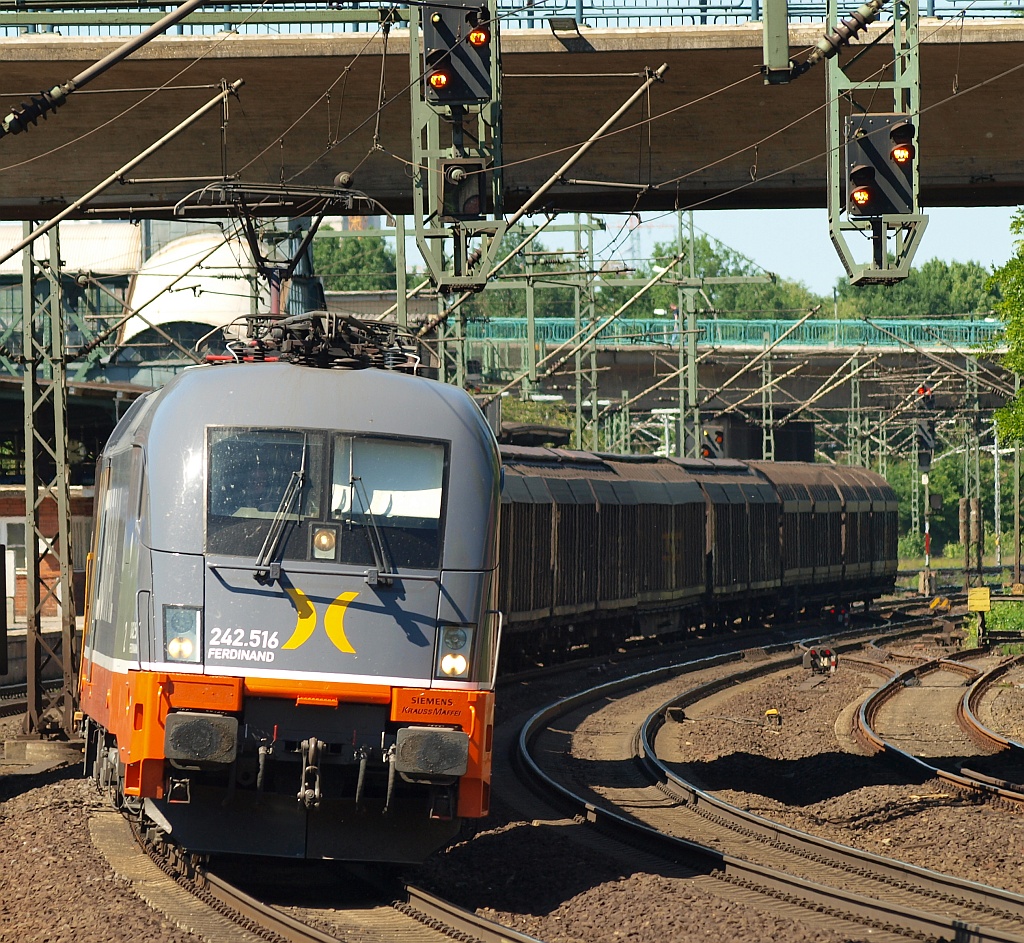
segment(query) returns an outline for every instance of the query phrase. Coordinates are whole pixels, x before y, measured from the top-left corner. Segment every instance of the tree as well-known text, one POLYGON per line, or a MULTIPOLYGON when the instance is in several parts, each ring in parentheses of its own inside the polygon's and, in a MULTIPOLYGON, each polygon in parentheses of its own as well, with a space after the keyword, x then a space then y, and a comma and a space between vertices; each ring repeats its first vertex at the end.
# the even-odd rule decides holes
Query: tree
POLYGON ((892 285, 852 286, 847 279, 838 279, 835 290, 839 317, 880 319, 933 317, 989 313, 999 304, 999 293, 991 284, 988 271, 978 262, 948 262, 932 259, 910 271, 909 277, 892 285))
MULTIPOLYGON (((1024 373, 1024 238, 1015 242, 1016 254, 993 273, 992 284, 998 287, 1002 297, 996 308, 1006 327, 1006 339, 1007 351, 1003 363, 1018 376, 1024 373)), ((1013 400, 995 414, 999 436, 1002 441, 1024 442, 1024 401, 1019 393, 1013 400)), ((1024 210, 1018 209, 1011 221, 1011 233, 1024 237, 1024 210)))
MULTIPOLYGON (((814 306, 823 303, 823 299, 815 295, 802 283, 778 279, 770 283, 708 285, 697 301, 697 309, 704 316, 713 315, 748 319, 790 317, 801 315, 814 306)), ((751 261, 719 243, 712 243, 705 235, 694 239, 694 269, 696 277, 711 278, 731 276, 751 277, 766 274, 751 261)), ((627 313, 626 317, 650 317, 655 308, 670 312, 677 307, 678 289, 673 280, 690 276, 687 246, 681 259, 663 281, 648 291, 627 313)), ((658 270, 671 264, 680 255, 677 243, 660 243, 655 245, 650 262, 639 266, 633 277, 652 278, 658 270)), ((616 285, 610 280, 599 286, 598 312, 607 315, 616 310, 636 292, 636 288, 616 285)))
POLYGON ((373 291, 396 290, 396 259, 395 254, 382 236, 328 236, 315 239, 313 246, 314 265, 317 274, 321 276, 326 290, 341 291, 373 291))

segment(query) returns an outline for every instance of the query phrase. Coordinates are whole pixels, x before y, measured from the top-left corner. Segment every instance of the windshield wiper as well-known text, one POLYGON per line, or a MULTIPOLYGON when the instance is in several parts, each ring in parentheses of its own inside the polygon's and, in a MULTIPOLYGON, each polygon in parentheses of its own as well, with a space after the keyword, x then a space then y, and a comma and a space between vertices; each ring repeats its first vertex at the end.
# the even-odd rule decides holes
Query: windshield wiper
POLYGON ((368 571, 366 581, 373 585, 378 582, 389 583, 392 570, 386 547, 375 517, 370 507, 370 502, 362 478, 354 476, 349 480, 353 495, 358 495, 365 514, 369 521, 369 526, 364 525, 364 529, 374 557, 376 571, 368 571), (358 481, 358 490, 355 486, 358 481))
POLYGON ((306 439, 304 435, 300 467, 292 472, 281 498, 278 508, 271 521, 266 538, 256 559, 253 576, 259 583, 274 582, 280 578, 281 564, 273 561, 289 515, 300 494, 305 479, 306 457, 306 439))

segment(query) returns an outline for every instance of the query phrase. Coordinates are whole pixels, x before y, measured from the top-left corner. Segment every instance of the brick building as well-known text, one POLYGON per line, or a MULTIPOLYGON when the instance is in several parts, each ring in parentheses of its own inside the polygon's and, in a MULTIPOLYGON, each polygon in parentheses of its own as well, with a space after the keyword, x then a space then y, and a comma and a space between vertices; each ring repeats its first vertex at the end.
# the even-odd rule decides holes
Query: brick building
MULTIPOLYGON (((26 597, 26 560, 24 487, 19 485, 0 485, 0 541, 6 548, 7 601, 8 615, 18 622, 23 622, 27 614, 26 597)), ((93 487, 71 486, 73 586, 76 613, 81 614, 84 596, 85 565, 91 542, 93 514, 93 487)), ((40 506, 40 529, 49 536, 57 533, 57 508, 53 500, 47 500, 40 506)), ((58 562, 52 554, 47 554, 40 563, 40 575, 43 582, 50 583, 59 575, 58 562)), ((57 601, 51 598, 44 606, 43 616, 58 616, 57 601)))

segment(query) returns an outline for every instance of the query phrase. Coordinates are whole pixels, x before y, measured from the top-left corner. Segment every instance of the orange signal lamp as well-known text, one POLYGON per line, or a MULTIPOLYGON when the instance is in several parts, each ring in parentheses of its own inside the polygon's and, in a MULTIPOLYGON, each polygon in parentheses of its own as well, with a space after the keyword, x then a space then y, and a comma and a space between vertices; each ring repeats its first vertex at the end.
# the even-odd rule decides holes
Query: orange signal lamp
POLYGON ((913 138, 915 129, 913 124, 907 120, 893 126, 890 131, 892 146, 890 153, 892 160, 899 165, 904 165, 913 160, 916 154, 913 138))
POLYGON ((868 208, 875 198, 875 189, 874 170, 870 166, 861 164, 851 169, 850 180, 851 185, 849 198, 852 205, 858 209, 864 210, 868 208))
POLYGON ((434 71, 428 77, 428 83, 431 88, 435 90, 441 90, 447 87, 449 83, 450 77, 448 73, 443 71, 434 71))
POLYGON ((477 47, 481 47, 487 45, 490 40, 490 34, 489 30, 481 26, 473 28, 469 33, 467 38, 470 45, 477 47))
POLYGON ((898 164, 902 165, 910 162, 914 156, 914 147, 910 144, 898 144, 893 147, 891 153, 892 159, 898 164))
POLYGON ((870 188, 866 186, 861 186, 854 189, 851 194, 851 200, 857 207, 862 208, 866 207, 870 203, 872 196, 872 192, 870 188))

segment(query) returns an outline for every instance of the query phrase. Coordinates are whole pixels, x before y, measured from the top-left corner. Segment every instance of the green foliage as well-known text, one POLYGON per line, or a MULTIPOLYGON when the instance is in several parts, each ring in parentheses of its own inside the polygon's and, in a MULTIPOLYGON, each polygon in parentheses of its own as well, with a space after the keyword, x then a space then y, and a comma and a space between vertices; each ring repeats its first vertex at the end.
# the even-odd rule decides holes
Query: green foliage
MULTIPOLYGON (((579 271, 580 266, 575 258, 547 250, 539 240, 534 240, 523 252, 515 256, 489 285, 487 289, 463 304, 463 311, 470 318, 526 317, 527 305, 525 278, 529 275, 534 283, 534 309, 536 317, 574 317, 574 289, 567 284, 570 277, 564 273, 579 271)), ((501 259, 521 245, 525 237, 517 232, 504 236, 497 257, 501 259)))
MULTIPOLYGON (((712 314, 744 319, 796 317, 805 314, 810 308, 824 303, 824 299, 815 295, 801 283, 778 279, 768 283, 709 285, 704 293, 697 297, 698 316, 706 317, 712 314)), ((694 270, 697 277, 712 278, 729 276, 766 277, 762 269, 735 252, 702 236, 694 240, 694 270)), ((682 261, 678 262, 662 282, 652 288, 626 313, 626 317, 652 317, 654 309, 662 309, 674 316, 678 306, 679 290, 670 280, 690 277, 688 256, 684 254, 682 261)), ((599 281, 597 306, 600 314, 606 315, 615 311, 636 292, 637 288, 615 285, 609 280, 599 281)), ((650 278, 656 274, 656 268, 668 267, 679 255, 677 243, 657 243, 650 261, 639 266, 633 277, 650 278)))
POLYGON ((999 288, 991 283, 988 271, 978 262, 948 262, 932 259, 911 270, 908 278, 892 285, 876 285, 856 286, 850 284, 848 279, 838 279, 836 286, 836 301, 839 318, 913 318, 988 313, 1000 304, 999 288))
POLYGON ((546 402, 523 401, 511 395, 502 398, 502 420, 510 422, 532 423, 572 429, 575 422, 574 411, 570 405, 562 401, 546 402))
MULTIPOLYGON (((1006 327, 1006 341, 1008 349, 1004 359, 1005 366, 1019 375, 1024 374, 1024 238, 1015 242, 1016 254, 993 273, 991 283, 999 288, 1002 297, 997 309, 1006 327)), ((996 421, 1000 438, 1004 441, 1024 442, 1024 397, 1019 395, 1003 408, 996 411, 996 421)), ((1011 222, 1011 232, 1018 236, 1024 236, 1024 209, 1018 209, 1011 222)))
MULTIPOLYGON (((965 494, 963 456, 959 454, 951 454, 934 462, 929 472, 929 489, 931 494, 942 497, 942 507, 931 511, 929 516, 933 555, 941 556, 958 561, 963 560, 963 549, 959 541, 959 499, 965 494)), ((920 474, 911 461, 890 458, 885 476, 898 495, 901 534, 910 534, 912 478, 920 474)), ((987 531, 991 529, 994 518, 994 464, 991 454, 982 453, 980 460, 982 513, 987 531)), ((1013 503, 1012 462, 1004 461, 1000 465, 1001 488, 1001 504, 1000 513, 1004 531, 1012 526, 1014 508, 1013 503)), ((1001 543, 1004 560, 1012 558, 1014 551, 1012 534, 1004 532, 1001 543)), ((986 532, 986 553, 994 553, 994 534, 986 532)), ((915 554, 907 553, 906 558, 913 558, 915 554)), ((905 556, 901 548, 900 557, 905 556)))
POLYGON ((314 266, 317 274, 321 276, 326 290, 341 291, 379 291, 396 289, 396 257, 383 236, 349 236, 333 238, 328 236, 315 239, 313 246, 314 266))
POLYGON ((978 647, 979 643, 979 638, 980 624, 977 613, 968 613, 962 620, 961 627, 965 635, 963 644, 963 648, 968 649, 973 649, 978 647))
POLYGON ((923 558, 924 554, 924 541, 923 534, 919 533, 909 533, 909 532, 898 538, 898 556, 900 560, 905 560, 923 558))
POLYGON ((943 545, 941 557, 945 560, 950 560, 959 562, 964 560, 964 547, 962 543, 949 541, 943 545))
POLYGON ((986 628, 990 631, 1011 631, 1024 633, 1024 604, 1016 602, 1002 602, 994 604, 991 611, 985 614, 986 628))

